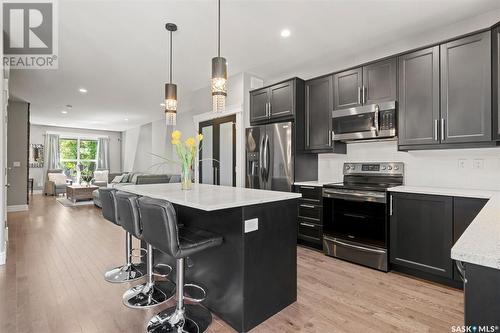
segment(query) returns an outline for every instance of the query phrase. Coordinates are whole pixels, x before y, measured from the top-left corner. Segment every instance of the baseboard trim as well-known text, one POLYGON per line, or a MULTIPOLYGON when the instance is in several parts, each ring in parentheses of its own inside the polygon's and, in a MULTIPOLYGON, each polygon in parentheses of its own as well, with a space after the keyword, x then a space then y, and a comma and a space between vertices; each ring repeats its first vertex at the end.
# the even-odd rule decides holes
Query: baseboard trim
POLYGON ((28 209, 28 205, 26 204, 22 205, 15 205, 7 206, 7 212, 12 212, 27 211, 28 209))

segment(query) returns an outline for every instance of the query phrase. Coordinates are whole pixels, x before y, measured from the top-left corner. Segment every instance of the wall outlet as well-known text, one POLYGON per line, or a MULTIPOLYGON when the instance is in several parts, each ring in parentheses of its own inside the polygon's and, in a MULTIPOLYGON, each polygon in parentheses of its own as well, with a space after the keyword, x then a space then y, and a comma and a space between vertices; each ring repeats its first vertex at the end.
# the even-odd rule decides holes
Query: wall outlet
POLYGON ((17 161, 14 161, 13 163, 13 167, 20 167, 21 166, 21 162, 17 161))
POLYGON ((459 159, 458 162, 458 168, 460 169, 464 169, 466 168, 466 164, 467 160, 465 159, 459 159))
POLYGON ((484 169, 484 160, 482 159, 474 159, 473 162, 473 168, 476 169, 484 169))

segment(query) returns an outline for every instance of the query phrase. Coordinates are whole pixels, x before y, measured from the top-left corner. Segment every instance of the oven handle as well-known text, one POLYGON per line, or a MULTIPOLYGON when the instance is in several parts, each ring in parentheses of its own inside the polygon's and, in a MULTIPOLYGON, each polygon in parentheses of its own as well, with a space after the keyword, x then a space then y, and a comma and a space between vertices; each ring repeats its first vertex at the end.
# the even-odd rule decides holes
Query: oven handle
POLYGON ((343 242, 336 239, 334 239, 324 236, 325 239, 330 241, 334 243, 342 246, 347 247, 366 252, 377 253, 381 254, 385 254, 387 252, 384 250, 379 250, 371 248, 363 247, 364 246, 355 245, 343 242))
POLYGON ((344 216, 349 217, 357 218, 362 219, 366 219, 366 216, 357 214, 347 213, 343 213, 344 216))
POLYGON ((347 193, 339 191, 335 191, 331 190, 323 189, 323 197, 328 198, 334 198, 350 200, 357 201, 372 201, 384 203, 386 202, 386 198, 385 193, 380 195, 376 195, 372 194, 368 195, 367 194, 347 193))

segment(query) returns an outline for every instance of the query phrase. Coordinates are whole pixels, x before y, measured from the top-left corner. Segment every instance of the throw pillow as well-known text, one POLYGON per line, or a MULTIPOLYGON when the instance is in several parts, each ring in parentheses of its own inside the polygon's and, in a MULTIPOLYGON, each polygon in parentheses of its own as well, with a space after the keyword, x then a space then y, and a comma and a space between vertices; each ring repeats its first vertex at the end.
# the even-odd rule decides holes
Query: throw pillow
POLYGON ((120 183, 122 180, 124 176, 125 175, 118 175, 120 176, 115 176, 113 180, 112 179, 111 183, 120 183))
POLYGON ((57 186, 65 185, 66 184, 66 180, 67 178, 65 174, 59 173, 49 173, 48 176, 49 181, 51 181, 57 186))
POLYGON ((97 182, 108 182, 108 178, 109 172, 108 170, 103 170, 99 171, 94 171, 94 181, 97 182))

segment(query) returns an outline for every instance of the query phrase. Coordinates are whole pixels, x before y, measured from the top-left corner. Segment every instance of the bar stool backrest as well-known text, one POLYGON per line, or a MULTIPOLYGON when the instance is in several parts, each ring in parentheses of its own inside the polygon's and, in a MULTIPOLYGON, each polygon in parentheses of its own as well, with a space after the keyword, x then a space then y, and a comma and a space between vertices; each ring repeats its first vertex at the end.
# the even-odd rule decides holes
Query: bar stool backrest
POLYGON ((112 188, 101 188, 97 191, 99 191, 99 197, 101 201, 102 207, 102 214, 105 219, 117 225, 119 225, 116 219, 116 206, 115 195, 116 189, 112 188))
POLYGON ((117 191, 115 195, 116 199, 116 206, 117 222, 128 232, 137 238, 141 238, 142 229, 138 207, 137 201, 139 196, 133 194, 121 191, 117 191))
POLYGON ((155 248, 177 259, 180 258, 180 246, 176 213, 174 207, 170 202, 163 200, 146 197, 141 197, 138 201, 141 218, 142 228, 142 239, 155 248))

